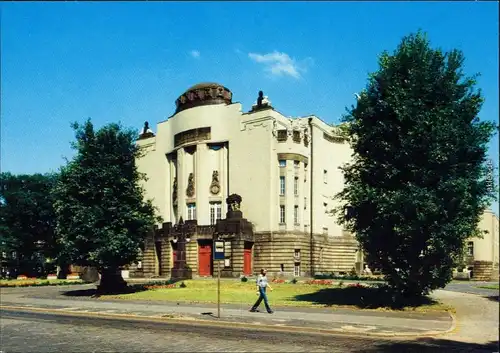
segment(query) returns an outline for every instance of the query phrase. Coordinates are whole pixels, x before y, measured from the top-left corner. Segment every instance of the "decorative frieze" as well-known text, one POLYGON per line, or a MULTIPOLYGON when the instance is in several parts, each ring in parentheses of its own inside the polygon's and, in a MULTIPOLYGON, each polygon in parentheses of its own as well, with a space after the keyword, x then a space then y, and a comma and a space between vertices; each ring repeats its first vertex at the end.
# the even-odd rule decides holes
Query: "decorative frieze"
POLYGON ((186 109, 198 106, 217 104, 232 104, 232 93, 225 87, 216 83, 203 83, 194 86, 189 89, 176 100, 176 113, 186 109))
POLYGON ((174 146, 177 147, 184 144, 192 142, 202 141, 211 139, 211 127, 203 127, 201 128, 192 129, 177 133, 174 137, 174 146))
POLYGON ((300 154, 294 153, 279 153, 277 154, 278 160, 291 160, 298 161, 303 163, 308 164, 308 157, 304 156, 300 154))
POLYGON ((332 143, 337 143, 342 144, 345 140, 345 138, 340 136, 334 136, 328 135, 328 134, 324 132, 323 134, 323 138, 328 141, 332 143))

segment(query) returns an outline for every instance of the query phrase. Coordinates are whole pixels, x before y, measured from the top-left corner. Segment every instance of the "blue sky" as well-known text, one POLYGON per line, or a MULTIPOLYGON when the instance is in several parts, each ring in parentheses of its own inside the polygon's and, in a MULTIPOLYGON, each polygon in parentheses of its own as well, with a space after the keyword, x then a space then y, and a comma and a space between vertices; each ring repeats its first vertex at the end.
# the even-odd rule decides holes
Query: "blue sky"
MULTIPOLYGON (((210 3, 190 2, 104 3, 94 2, 26 3, 1 3, 1 170, 16 173, 46 172, 57 169, 64 161, 62 156, 71 157, 70 143, 75 137, 69 123, 90 117, 97 126, 119 120, 126 126, 140 128, 146 119, 153 126, 173 113, 175 99, 187 88, 199 82, 212 81, 221 83, 233 91, 233 101, 240 101, 248 111, 262 89, 278 110, 289 117, 314 114, 331 123, 338 122, 346 107, 354 103, 354 93, 365 87, 368 73, 377 70, 377 56, 384 50, 393 51, 403 36, 421 29, 427 32, 433 45, 445 49, 460 48, 466 55, 466 74, 482 73, 478 83, 486 99, 480 118, 498 121, 499 113, 498 2, 289 2, 218 2, 210 3)), ((491 156, 498 167, 498 135, 490 145, 491 156)), ((498 215, 498 202, 492 207, 498 215)))

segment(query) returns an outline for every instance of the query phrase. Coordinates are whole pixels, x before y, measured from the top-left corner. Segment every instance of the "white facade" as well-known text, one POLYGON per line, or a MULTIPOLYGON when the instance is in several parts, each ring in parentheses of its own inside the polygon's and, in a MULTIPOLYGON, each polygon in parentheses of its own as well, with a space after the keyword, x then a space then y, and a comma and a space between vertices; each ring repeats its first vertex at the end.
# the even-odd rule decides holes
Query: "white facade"
MULTIPOLYGON (((165 222, 176 223, 182 215, 183 220, 196 218, 199 225, 213 224, 215 218, 224 218, 227 210, 226 197, 234 193, 239 194, 243 200, 241 207, 244 216, 254 224, 256 232, 296 231, 310 233, 312 207, 313 233, 334 237, 343 235, 343 231, 329 211, 335 206, 332 197, 343 188, 343 173, 337 168, 350 159, 351 151, 347 143, 335 134, 335 128, 314 116, 287 118, 269 106, 262 106, 247 113, 243 113, 241 104, 224 102, 217 104, 195 105, 180 111, 156 126, 156 135, 138 140, 145 154, 137 163, 140 171, 146 173, 149 179, 145 184, 147 197, 151 199, 165 222), (190 176, 194 182, 194 193, 187 192, 190 176), (218 174, 218 188, 212 188, 214 172, 218 174), (173 198, 175 181, 177 185, 177 203, 173 198)), ((214 89, 222 86, 215 84, 201 84, 186 91, 214 89)))

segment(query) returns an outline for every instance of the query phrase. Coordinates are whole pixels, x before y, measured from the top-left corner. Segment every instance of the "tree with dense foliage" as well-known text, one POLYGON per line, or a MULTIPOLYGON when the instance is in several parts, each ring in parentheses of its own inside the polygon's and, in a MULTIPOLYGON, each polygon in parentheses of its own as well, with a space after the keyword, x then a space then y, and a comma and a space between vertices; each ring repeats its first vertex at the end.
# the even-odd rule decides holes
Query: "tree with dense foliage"
POLYGON ((403 298, 416 297, 428 294, 432 290, 443 287, 452 279, 452 267, 467 238, 480 235, 477 226, 484 211, 494 197, 487 161, 487 145, 497 128, 492 122, 479 120, 478 115, 483 102, 480 90, 475 89, 475 77, 466 77, 462 71, 464 56, 458 49, 447 52, 431 47, 426 35, 419 32, 404 38, 392 56, 385 51, 379 58, 379 70, 371 74, 366 88, 358 97, 357 103, 343 119, 353 151, 353 161, 342 168, 345 179, 345 188, 337 197, 341 205, 336 210, 340 222, 355 235, 365 252, 368 262, 382 271, 390 287, 403 298))
POLYGON ((53 271, 50 265, 58 252, 55 239, 55 216, 51 191, 57 178, 55 174, 14 175, 10 173, 0 173, 0 251, 3 268, 8 269, 11 275, 20 274, 30 276, 37 276, 46 275, 48 271, 53 271))
POLYGON ((147 234, 160 219, 155 216, 155 210, 151 202, 144 199, 144 191, 139 182, 146 177, 137 171, 136 159, 141 152, 136 144, 136 132, 123 128, 118 124, 109 124, 95 132, 92 122, 88 119, 83 125, 73 124, 76 134, 76 141, 73 145, 77 155, 61 169, 60 177, 54 190, 57 221, 56 232, 63 248, 62 253, 76 265, 96 267, 101 276, 99 292, 108 292, 124 290, 126 284, 121 275, 121 268, 137 260, 140 251, 144 246, 144 241, 147 234))

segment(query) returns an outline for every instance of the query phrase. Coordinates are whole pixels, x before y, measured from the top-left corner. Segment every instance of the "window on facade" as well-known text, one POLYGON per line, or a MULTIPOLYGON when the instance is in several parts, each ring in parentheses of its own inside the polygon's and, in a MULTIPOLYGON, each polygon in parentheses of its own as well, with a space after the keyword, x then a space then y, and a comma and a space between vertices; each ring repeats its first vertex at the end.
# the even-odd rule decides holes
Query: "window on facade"
POLYGON ((220 202, 211 202, 210 205, 210 223, 211 225, 215 225, 217 220, 220 220, 222 215, 222 203, 220 202))
POLYGON ((298 196, 299 192, 298 187, 299 178, 297 177, 295 177, 294 180, 294 195, 297 196, 298 196))
POLYGON ((285 176, 280 176, 280 195, 283 196, 285 195, 286 188, 285 185, 286 185, 285 180, 285 176))
POLYGON ((225 241, 224 246, 225 259, 224 260, 224 267, 231 267, 231 242, 229 241, 225 241))
POLYGON ((296 261, 300 261, 300 249, 295 249, 294 252, 294 260, 296 261))
POLYGON ((187 220, 195 220, 196 218, 196 204, 194 203, 190 203, 188 204, 187 205, 187 220))
POLYGON ((288 135, 287 134, 287 130, 278 130, 277 133, 277 139, 279 142, 283 142, 287 140, 288 135))
POLYGON ((300 131, 293 131, 293 141, 296 143, 300 143, 301 139, 300 135, 300 131))
POLYGON ((474 254, 474 243, 472 242, 468 242, 467 245, 467 256, 471 256, 471 258, 474 254))
POLYGON ((279 167, 286 167, 286 160, 279 160, 279 167))
POLYGON ((299 207, 300 206, 296 205, 294 207, 294 222, 295 224, 299 224, 299 207))
POLYGON ((304 197, 304 209, 307 209, 307 197, 304 197))
POLYGON ((300 263, 298 262, 297 261, 294 265, 294 275, 295 277, 299 277, 300 275, 300 263))
POLYGON ((284 205, 280 205, 280 222, 281 224, 285 224, 286 223, 285 212, 285 207, 284 205))
POLYGON ((325 171, 324 169, 323 174, 324 183, 328 183, 328 173, 326 169, 325 171))
POLYGON ((299 168, 300 166, 300 161, 294 161, 294 166, 295 168, 299 168))

